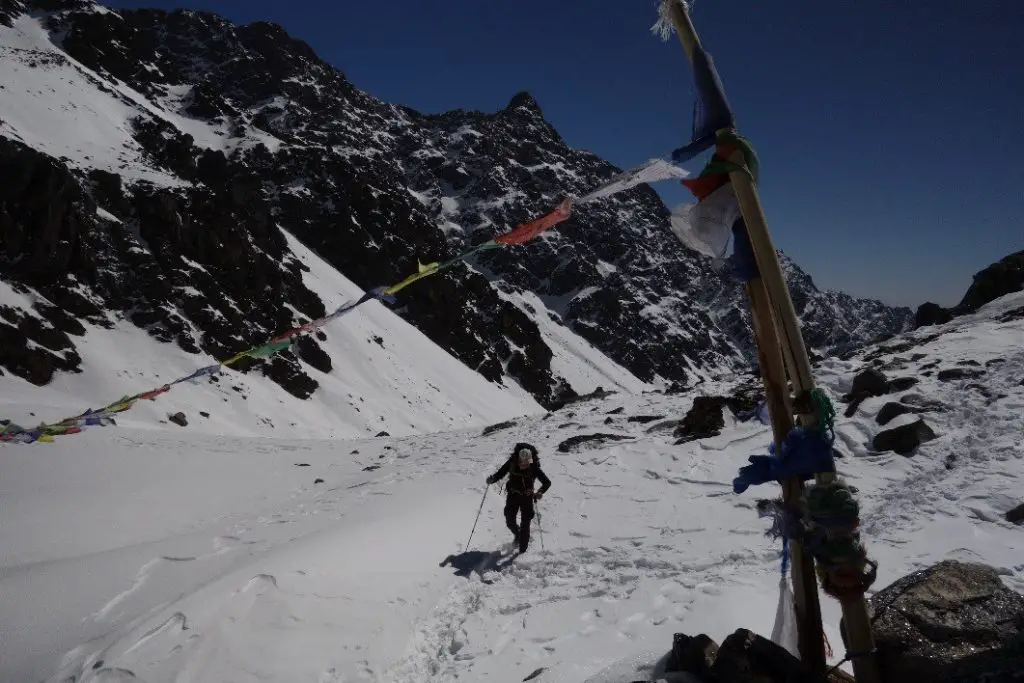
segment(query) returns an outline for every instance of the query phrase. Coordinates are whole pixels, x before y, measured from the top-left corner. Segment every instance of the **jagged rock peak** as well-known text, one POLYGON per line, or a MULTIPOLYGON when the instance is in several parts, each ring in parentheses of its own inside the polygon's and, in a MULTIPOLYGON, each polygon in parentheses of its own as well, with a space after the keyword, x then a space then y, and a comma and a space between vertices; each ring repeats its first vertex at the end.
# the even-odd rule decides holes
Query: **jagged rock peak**
POLYGON ((524 108, 540 117, 543 117, 543 113, 539 105, 534 97, 529 92, 524 90, 517 93, 512 97, 505 109, 507 111, 511 111, 520 108, 524 108))
MULTIPOLYGON (((0 116, 27 107, 64 112, 68 133, 61 137, 27 117, 11 117, 21 138, 36 141, 37 148, 0 150, 0 163, 14 180, 0 194, 0 215, 26 215, 46 228, 27 237, 0 226, 0 257, 21 266, 0 278, 37 291, 66 314, 47 312, 55 328, 73 334, 65 318, 128 319, 158 340, 217 357, 231 355, 283 329, 323 314, 324 304, 305 284, 280 230, 284 230, 363 289, 402 279, 420 263, 443 260, 553 207, 566 193, 583 194, 620 170, 592 153, 572 149, 544 117, 534 96, 522 90, 497 112, 455 111, 426 115, 370 97, 277 26, 262 22, 240 27, 205 11, 105 10, 87 0, 31 0, 86 8, 25 19, 42 24, 56 42, 33 33, 19 36, 37 48, 9 56, 22 71, 6 70, 0 116), (61 159, 44 194, 23 185, 49 158, 61 159), (30 268, 57 258, 88 287, 87 299, 78 284, 30 268), (87 154, 74 132, 101 129, 106 155, 87 154), (70 87, 35 89, 27 84, 41 76, 70 87), (109 99, 117 120, 97 113, 109 99), (125 86, 139 94, 127 99, 117 94, 125 86), (100 207, 117 221, 96 219, 100 207)), ((747 367, 755 357, 742 285, 683 247, 670 230, 667 209, 651 187, 639 187, 578 209, 563 226, 516 250, 490 250, 404 291, 395 312, 491 383, 516 382, 545 406, 559 405, 603 382, 631 391, 664 381, 679 383, 747 367), (560 348, 580 349, 581 374, 560 348)), ((858 347, 871 338, 903 331, 913 312, 817 289, 810 278, 786 258, 784 268, 809 347, 827 352, 858 347)), ((35 380, 44 383, 73 361, 35 352, 48 330, 16 330, 18 344, 0 339, 0 351, 17 350, 1 367, 40 363, 35 380)), ((318 385, 299 367, 302 361, 325 373, 331 359, 319 348, 302 350, 285 364, 265 370, 296 396, 308 396, 318 385)), ((55 340, 48 348, 61 354, 74 341, 55 340)))

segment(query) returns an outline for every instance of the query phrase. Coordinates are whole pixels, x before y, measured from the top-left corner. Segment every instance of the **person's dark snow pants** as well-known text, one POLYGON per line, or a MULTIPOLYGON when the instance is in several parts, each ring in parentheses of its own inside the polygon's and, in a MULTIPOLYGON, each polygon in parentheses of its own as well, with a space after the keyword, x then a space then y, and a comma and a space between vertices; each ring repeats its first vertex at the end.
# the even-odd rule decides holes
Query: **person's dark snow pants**
POLYGON ((507 497, 504 513, 507 525, 518 541, 520 552, 526 552, 529 542, 531 521, 534 516, 534 500, 531 494, 525 494, 510 493, 507 497), (517 516, 521 509, 522 513, 521 524, 517 524, 517 516))

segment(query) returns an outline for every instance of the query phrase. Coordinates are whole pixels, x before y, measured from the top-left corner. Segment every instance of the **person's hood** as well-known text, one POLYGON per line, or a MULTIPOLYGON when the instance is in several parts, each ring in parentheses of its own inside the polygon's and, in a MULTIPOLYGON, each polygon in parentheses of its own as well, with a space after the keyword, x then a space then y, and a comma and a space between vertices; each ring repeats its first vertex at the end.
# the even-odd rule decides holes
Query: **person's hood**
POLYGON ((521 449, 525 448, 531 451, 533 457, 536 459, 539 454, 538 449, 531 444, 522 442, 516 444, 512 452, 516 456, 521 449))

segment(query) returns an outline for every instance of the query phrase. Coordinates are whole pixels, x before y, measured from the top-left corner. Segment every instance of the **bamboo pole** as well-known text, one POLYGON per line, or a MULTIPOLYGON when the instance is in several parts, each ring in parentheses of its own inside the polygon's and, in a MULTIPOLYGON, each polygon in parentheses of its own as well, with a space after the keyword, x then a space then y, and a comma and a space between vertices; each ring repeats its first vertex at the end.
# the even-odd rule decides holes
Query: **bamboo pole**
MULTIPOLYGON (((747 284, 760 369, 772 426, 776 453, 781 452, 782 443, 794 425, 782 351, 776 340, 775 327, 763 282, 758 278, 747 284)), ((799 541, 790 541, 791 572, 794 589, 794 607, 798 630, 798 646, 802 661, 813 671, 824 671, 826 660, 820 603, 812 555, 799 541)), ((805 495, 802 478, 795 477, 782 481, 783 503, 787 508, 798 505, 805 495)))
MULTIPOLYGON (((750 178, 743 171, 730 172, 730 179, 746 226, 761 278, 760 287, 748 286, 759 349, 759 357, 768 400, 770 373, 777 374, 780 359, 788 368, 794 391, 798 396, 813 389, 814 383, 809 358, 789 291, 784 279, 756 188, 750 178), (769 321, 774 328, 780 348, 766 353, 773 340, 767 337, 769 321)), ((852 661, 857 683, 880 683, 880 678, 873 652, 874 642, 864 594, 841 602, 849 651, 857 655, 852 661)), ((667 0, 672 21, 689 60, 700 41, 685 5, 679 0, 667 0)), ((801 625, 801 656, 814 670, 823 671, 824 656, 803 634, 804 628, 812 628, 813 614, 805 613, 801 625), (803 648, 805 641, 810 649, 806 653, 803 648)), ((816 582, 808 581, 801 564, 800 576, 801 586, 797 586, 798 574, 794 571, 795 601, 803 599, 805 608, 818 603, 816 582)), ((784 496, 802 493, 802 481, 799 490, 789 482, 783 482, 784 496)), ((834 481, 834 473, 815 474, 816 482, 827 483, 834 481)), ((776 413, 772 412, 773 431, 777 442, 781 424, 776 422, 776 413)), ((801 414, 801 424, 812 424, 816 416, 801 414)), ((820 606, 818 606, 817 629, 820 633, 820 606)), ((784 376, 781 382, 773 381, 785 388, 784 376)), ((782 407, 776 398, 776 410, 782 407)), ((794 570, 798 564, 794 555, 794 570)))

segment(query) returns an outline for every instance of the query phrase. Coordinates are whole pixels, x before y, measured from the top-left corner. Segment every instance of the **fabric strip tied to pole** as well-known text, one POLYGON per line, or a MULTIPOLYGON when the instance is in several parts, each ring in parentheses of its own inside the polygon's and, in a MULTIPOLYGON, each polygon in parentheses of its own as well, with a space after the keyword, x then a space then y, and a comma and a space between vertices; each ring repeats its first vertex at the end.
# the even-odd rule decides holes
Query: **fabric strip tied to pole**
POLYGON ((698 43, 692 53, 692 68, 698 96, 695 106, 691 143, 672 152, 672 160, 681 164, 714 145, 716 130, 734 128, 735 124, 734 116, 726 98, 723 87, 712 58, 698 43))

